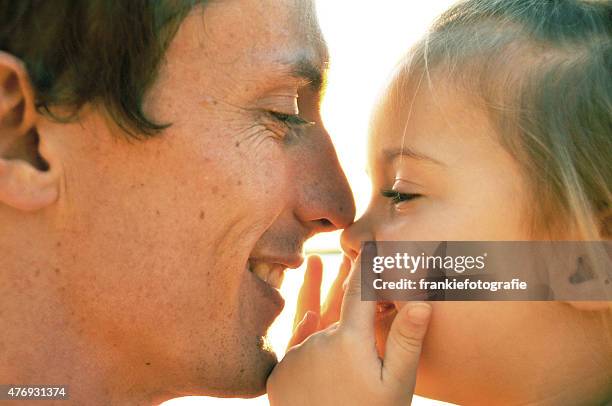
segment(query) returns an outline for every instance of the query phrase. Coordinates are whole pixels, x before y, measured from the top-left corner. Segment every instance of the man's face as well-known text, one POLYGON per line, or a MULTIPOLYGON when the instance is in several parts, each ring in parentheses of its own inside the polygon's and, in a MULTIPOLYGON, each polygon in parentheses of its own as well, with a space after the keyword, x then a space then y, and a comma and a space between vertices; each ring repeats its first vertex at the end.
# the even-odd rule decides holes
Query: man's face
POLYGON ((45 121, 39 127, 62 156, 64 181, 54 220, 56 265, 63 281, 62 298, 75 322, 75 327, 104 358, 112 357, 130 368, 134 386, 169 388, 172 394, 257 395, 265 389, 265 379, 277 360, 262 337, 283 306, 283 300, 270 284, 277 281, 280 269, 299 267, 303 242, 315 233, 345 227, 353 220, 355 204, 319 114, 320 87, 326 56, 310 2, 294 0, 230 0, 194 8, 171 42, 157 79, 145 99, 145 112, 156 121, 172 125, 148 141, 126 142, 120 132, 94 107, 85 107, 78 123, 64 124, 45 121), (299 110, 299 116, 316 124, 305 126, 293 117, 299 110), (268 284, 249 270, 249 266, 269 280, 268 284))

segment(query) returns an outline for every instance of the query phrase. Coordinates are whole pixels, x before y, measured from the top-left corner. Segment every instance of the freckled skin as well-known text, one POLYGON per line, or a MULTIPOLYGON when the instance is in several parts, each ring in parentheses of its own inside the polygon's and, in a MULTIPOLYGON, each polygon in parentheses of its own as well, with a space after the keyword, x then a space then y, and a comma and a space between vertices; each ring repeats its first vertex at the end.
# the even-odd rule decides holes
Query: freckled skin
POLYGON ((0 265, 7 277, 0 284, 1 304, 12 316, 0 319, 0 348, 12 348, 0 367, 0 382, 59 382, 71 385, 73 401, 89 404, 148 404, 181 395, 256 396, 264 392, 266 377, 277 362, 275 354, 264 347, 263 336, 281 308, 268 299, 245 268, 249 256, 298 255, 305 240, 314 233, 345 227, 354 219, 354 204, 328 135, 322 125, 318 110, 319 94, 302 85, 298 88, 300 115, 317 123, 296 136, 280 139, 266 112, 279 106, 261 105, 260 101, 297 82, 279 69, 277 62, 295 54, 316 55, 311 39, 317 36, 317 25, 297 18, 312 12, 310 0, 235 0, 196 7, 184 21, 166 53, 156 81, 147 94, 144 110, 157 121, 172 124, 159 135, 145 141, 126 142, 122 133, 93 105, 84 106, 77 122, 57 123, 41 115, 37 130, 61 171, 60 197, 51 206, 29 215, 0 206, 0 265), (33 279, 34 269, 40 269, 40 276, 33 279))

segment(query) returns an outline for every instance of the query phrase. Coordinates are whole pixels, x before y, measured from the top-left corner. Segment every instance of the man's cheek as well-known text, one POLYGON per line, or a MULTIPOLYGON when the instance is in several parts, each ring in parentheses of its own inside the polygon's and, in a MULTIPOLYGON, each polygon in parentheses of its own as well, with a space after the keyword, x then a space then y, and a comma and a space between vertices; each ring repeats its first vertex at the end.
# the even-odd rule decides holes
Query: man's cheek
POLYGON ((291 186, 293 180, 288 170, 287 159, 283 151, 279 151, 279 145, 272 145, 270 151, 265 154, 261 154, 252 161, 250 166, 247 170, 249 171, 249 184, 245 186, 250 189, 254 200, 264 202, 269 206, 271 199, 275 205, 287 194, 291 186))

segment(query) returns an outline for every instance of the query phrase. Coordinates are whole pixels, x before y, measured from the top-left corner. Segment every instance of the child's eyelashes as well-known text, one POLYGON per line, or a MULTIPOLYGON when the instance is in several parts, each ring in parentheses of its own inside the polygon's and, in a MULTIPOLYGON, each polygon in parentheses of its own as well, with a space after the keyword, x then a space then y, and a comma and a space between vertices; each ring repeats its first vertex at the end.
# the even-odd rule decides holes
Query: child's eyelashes
POLYGON ((382 196, 389 199, 393 204, 398 204, 409 201, 414 200, 423 196, 423 195, 416 193, 403 193, 395 190, 389 189, 384 189, 380 191, 382 196))

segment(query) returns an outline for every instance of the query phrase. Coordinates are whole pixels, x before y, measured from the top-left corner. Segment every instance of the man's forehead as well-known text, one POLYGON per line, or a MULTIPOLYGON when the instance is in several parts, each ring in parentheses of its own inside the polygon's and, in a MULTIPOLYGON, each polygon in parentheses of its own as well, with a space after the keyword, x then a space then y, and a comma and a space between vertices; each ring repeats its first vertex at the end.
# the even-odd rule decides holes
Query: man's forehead
POLYGON ((257 9, 256 14, 260 17, 257 22, 253 22, 256 34, 260 34, 262 40, 254 47, 260 51, 252 55, 256 57, 264 57, 267 53, 272 61, 291 67, 300 67, 299 71, 307 71, 309 65, 320 67, 326 64, 328 60, 328 53, 327 46, 323 38, 319 27, 313 1, 309 0, 265 0, 257 2, 257 9), (264 41, 265 37, 270 41, 264 41))
POLYGON ((261 76, 284 74, 289 76, 302 78, 319 86, 328 60, 328 50, 319 28, 313 3, 309 0, 231 0, 208 3, 205 7, 195 8, 185 19, 179 30, 181 54, 193 56, 191 63, 198 65, 198 54, 210 63, 227 66, 238 64, 245 68, 260 69, 261 76))
POLYGON ((300 33, 300 39, 302 39, 304 44, 313 49, 319 59, 325 64, 328 60, 328 50, 319 27, 318 21, 313 1, 308 0, 297 0, 298 6, 292 9, 293 17, 300 33))

